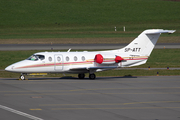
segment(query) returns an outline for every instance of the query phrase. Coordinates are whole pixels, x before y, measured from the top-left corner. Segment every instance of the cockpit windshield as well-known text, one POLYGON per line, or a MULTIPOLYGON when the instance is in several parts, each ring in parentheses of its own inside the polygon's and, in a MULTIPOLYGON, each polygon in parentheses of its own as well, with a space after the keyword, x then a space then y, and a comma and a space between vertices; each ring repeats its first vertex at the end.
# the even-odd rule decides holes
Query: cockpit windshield
POLYGON ((33 55, 28 58, 27 59, 27 60, 36 61, 40 59, 40 60, 44 60, 45 58, 45 56, 43 55, 33 55))

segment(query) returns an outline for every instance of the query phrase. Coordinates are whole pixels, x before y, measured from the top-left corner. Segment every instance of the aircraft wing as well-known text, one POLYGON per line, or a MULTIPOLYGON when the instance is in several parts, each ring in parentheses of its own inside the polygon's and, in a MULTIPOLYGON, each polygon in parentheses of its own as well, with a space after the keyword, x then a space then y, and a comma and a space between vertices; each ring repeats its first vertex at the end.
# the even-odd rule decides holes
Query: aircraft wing
POLYGON ((116 66, 109 66, 105 67, 93 67, 87 68, 90 70, 105 69, 114 69, 119 67, 116 66))
POLYGON ((69 72, 76 73, 88 73, 89 72, 87 68, 83 67, 84 68, 73 68, 69 69, 69 72))
POLYGON ((108 69, 106 70, 118 68, 117 66, 108 66, 106 67, 91 67, 87 68, 89 67, 77 68, 72 68, 69 70, 70 72, 79 73, 85 73, 94 72, 92 71, 97 72, 99 70, 103 69, 104 70, 108 69))

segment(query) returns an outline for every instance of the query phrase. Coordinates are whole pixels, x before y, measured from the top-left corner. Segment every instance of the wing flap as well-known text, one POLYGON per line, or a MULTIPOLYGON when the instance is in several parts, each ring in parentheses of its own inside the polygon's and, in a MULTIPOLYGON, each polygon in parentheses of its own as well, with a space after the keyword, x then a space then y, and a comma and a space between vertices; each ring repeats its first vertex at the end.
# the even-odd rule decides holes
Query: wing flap
POLYGON ((75 73, 88 73, 89 72, 87 68, 83 67, 85 68, 72 68, 68 71, 75 73))
POLYGON ((89 70, 96 69, 114 69, 119 67, 115 66, 106 66, 108 67, 102 66, 104 67, 92 67, 88 68, 89 70))

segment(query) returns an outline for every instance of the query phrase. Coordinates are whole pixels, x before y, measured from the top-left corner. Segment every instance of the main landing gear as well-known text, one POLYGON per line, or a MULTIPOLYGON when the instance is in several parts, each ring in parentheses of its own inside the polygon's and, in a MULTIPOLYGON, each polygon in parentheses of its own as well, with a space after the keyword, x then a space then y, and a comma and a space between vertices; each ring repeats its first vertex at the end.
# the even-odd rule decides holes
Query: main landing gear
POLYGON ((96 77, 97 76, 93 73, 91 74, 89 74, 89 79, 90 79, 94 80, 96 77))
MULTIPOLYGON (((90 79, 94 80, 96 77, 97 76, 93 73, 91 74, 89 74, 89 79, 90 79)), ((79 74, 78 75, 79 80, 80 79, 84 79, 85 78, 85 74, 83 73, 79 74)))
POLYGON ((81 73, 83 74, 78 74, 78 78, 80 79, 84 79, 85 78, 85 74, 81 73))

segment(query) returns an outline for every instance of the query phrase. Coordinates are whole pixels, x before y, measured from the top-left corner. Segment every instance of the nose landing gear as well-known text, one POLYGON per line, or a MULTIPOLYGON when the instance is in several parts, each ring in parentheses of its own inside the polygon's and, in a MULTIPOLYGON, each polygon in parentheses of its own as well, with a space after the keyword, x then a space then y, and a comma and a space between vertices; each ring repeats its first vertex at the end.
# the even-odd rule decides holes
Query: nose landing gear
POLYGON ((27 75, 22 73, 19 78, 19 80, 26 80, 26 78, 25 75, 27 75))

